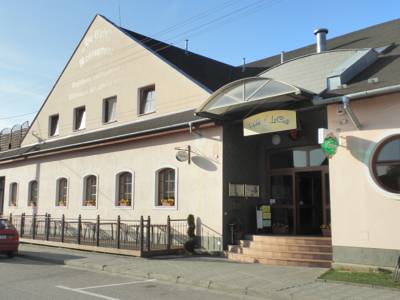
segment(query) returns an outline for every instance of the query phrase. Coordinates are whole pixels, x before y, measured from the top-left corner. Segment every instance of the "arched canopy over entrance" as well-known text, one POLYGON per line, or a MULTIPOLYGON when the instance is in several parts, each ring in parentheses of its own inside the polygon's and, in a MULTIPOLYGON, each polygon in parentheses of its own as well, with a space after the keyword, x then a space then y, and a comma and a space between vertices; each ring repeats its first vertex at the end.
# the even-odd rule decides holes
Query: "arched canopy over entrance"
POLYGON ((259 109, 276 109, 281 108, 289 104, 312 98, 311 93, 284 82, 268 78, 256 77, 248 77, 230 83, 222 87, 212 94, 207 100, 196 112, 197 115, 216 119, 228 119, 237 114, 246 114, 251 111, 255 111, 259 109))

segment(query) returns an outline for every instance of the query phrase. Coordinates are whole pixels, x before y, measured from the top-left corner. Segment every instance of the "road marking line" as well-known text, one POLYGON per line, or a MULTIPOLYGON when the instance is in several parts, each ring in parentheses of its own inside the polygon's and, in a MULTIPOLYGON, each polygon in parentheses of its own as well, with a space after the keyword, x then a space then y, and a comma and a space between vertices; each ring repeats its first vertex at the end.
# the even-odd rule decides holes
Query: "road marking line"
POLYGON ((91 296, 108 300, 121 300, 117 298, 114 298, 110 297, 95 293, 90 292, 77 289, 75 289, 63 286, 55 286, 58 288, 75 292, 91 296))
POLYGON ((117 286, 128 285, 130 285, 142 283, 153 282, 157 280, 155 279, 147 279, 149 280, 136 281, 123 283, 111 284, 106 285, 92 286, 80 288, 77 288, 77 290, 81 290, 92 289, 101 288, 117 286))

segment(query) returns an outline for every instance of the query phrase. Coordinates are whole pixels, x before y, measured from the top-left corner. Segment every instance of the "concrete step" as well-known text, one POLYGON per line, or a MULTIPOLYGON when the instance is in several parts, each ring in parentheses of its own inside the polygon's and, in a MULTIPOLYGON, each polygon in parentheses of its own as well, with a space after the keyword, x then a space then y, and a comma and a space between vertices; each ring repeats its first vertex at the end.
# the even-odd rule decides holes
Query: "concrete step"
POLYGON ((238 254, 243 254, 248 256, 260 258, 286 259, 302 259, 323 260, 332 260, 332 252, 321 252, 299 251, 273 251, 262 249, 258 249, 243 247, 237 245, 233 245, 228 247, 228 252, 238 254))
POLYGON ((332 245, 303 245, 293 244, 274 242, 275 243, 267 242, 257 242, 246 240, 241 240, 239 246, 255 249, 261 249, 269 251, 293 251, 308 252, 306 251, 313 252, 332 252, 332 245))
POLYGON ((247 235, 246 240, 255 242, 280 244, 303 245, 332 245, 331 238, 327 237, 320 237, 298 236, 284 236, 252 235, 247 235))
POLYGON ((331 260, 302 259, 296 258, 287 258, 283 259, 262 257, 256 257, 249 255, 227 252, 226 255, 228 259, 235 261, 249 263, 257 263, 269 265, 297 266, 308 267, 312 267, 331 268, 331 260))

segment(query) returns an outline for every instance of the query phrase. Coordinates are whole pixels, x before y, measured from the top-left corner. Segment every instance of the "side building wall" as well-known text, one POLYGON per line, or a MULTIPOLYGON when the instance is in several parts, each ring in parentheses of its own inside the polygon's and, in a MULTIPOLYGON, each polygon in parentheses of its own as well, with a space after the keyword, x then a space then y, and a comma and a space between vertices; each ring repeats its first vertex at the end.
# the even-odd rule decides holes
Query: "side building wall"
POLYGON ((345 115, 338 114, 337 105, 329 105, 328 110, 328 120, 329 128, 339 134, 340 144, 337 153, 330 161, 331 208, 332 230, 332 238, 334 258, 334 264, 354 264, 390 267, 394 267, 400 254, 400 240, 398 232, 400 225, 400 195, 391 194, 384 191, 373 180, 370 169, 371 158, 377 144, 387 137, 394 134, 400 134, 400 108, 399 93, 383 96, 360 100, 351 102, 352 109, 362 124, 362 130, 356 130, 345 115))
POLYGON ((203 246, 210 248, 220 248, 221 238, 217 233, 222 233, 222 130, 219 126, 197 130, 190 134, 190 132, 170 134, 162 137, 152 138, 112 146, 74 152, 69 154, 55 155, 44 158, 30 159, 24 162, 0 165, 0 177, 5 176, 5 201, 4 214, 19 215, 23 213, 32 214, 33 210, 28 204, 28 185, 31 180, 37 179, 39 183, 37 214, 49 213, 54 217, 60 217, 63 213, 68 218, 77 218, 80 213, 84 219, 95 219, 98 214, 105 219, 116 219, 119 214, 123 220, 137 220, 142 216, 151 216, 153 223, 165 224, 169 214, 173 218, 186 219, 189 214, 193 214, 196 218, 198 235, 204 235, 203 246), (167 207, 155 207, 156 199, 156 171, 165 167, 171 167, 177 170, 177 209, 167 207), (134 208, 119 208, 114 206, 116 195, 116 175, 122 171, 129 171, 134 174, 133 197, 134 208), (82 207, 84 185, 83 181, 84 177, 92 174, 98 177, 97 208, 82 207), (61 177, 66 177, 69 183, 67 207, 56 207, 56 180, 61 177), (193 152, 191 164, 177 161, 175 157, 177 152, 176 148, 183 148, 190 145, 193 152), (17 207, 9 206, 10 192, 10 185, 13 181, 18 184, 17 207))

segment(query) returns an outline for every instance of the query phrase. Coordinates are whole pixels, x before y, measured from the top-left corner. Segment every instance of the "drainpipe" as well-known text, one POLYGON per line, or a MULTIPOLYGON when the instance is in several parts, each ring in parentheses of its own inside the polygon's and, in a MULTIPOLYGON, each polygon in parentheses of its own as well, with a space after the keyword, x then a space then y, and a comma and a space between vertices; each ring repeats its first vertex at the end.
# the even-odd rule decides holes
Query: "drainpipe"
POLYGON ((361 124, 357 117, 354 113, 350 105, 350 100, 348 97, 344 96, 342 98, 343 107, 349 118, 355 127, 359 130, 361 129, 361 124))
POLYGON ((398 92, 400 92, 400 84, 391 86, 385 87, 354 93, 349 94, 342 96, 340 96, 329 98, 314 97, 312 100, 314 106, 333 104, 336 103, 342 103, 345 111, 352 122, 357 129, 361 129, 361 125, 358 119, 352 110, 350 106, 350 100, 364 98, 398 92))
MULTIPOLYGON (((350 100, 369 97, 376 96, 389 93, 400 92, 400 84, 396 85, 380 88, 369 90, 364 91, 345 95, 345 97, 349 98, 350 100)), ((322 105, 338 103, 342 102, 342 97, 344 96, 336 96, 338 97, 327 98, 315 97, 312 101, 314 105, 322 105)))

